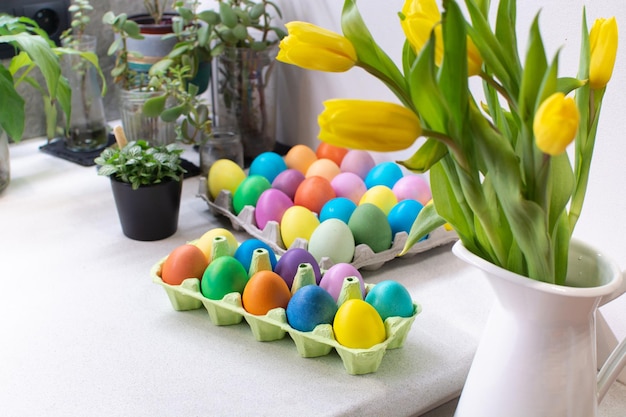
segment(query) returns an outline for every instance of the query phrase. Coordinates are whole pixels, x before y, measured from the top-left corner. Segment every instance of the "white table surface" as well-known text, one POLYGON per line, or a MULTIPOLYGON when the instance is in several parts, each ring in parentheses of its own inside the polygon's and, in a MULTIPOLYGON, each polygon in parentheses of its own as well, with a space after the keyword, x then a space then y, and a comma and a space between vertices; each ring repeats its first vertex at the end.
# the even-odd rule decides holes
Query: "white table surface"
MULTIPOLYGON (((231 227, 223 218, 216 218, 196 195, 198 178, 187 179, 184 183, 178 232, 170 238, 155 242, 136 242, 122 235, 108 179, 96 175, 95 167, 86 168, 38 151, 44 140, 30 140, 11 147, 12 182, 0 197, 0 283, 0 416, 8 416, 370 416, 417 416, 456 397, 462 388, 493 295, 479 273, 455 258, 447 245, 407 259, 394 260, 377 271, 363 271, 367 283, 394 278, 405 285, 422 308, 402 349, 387 351, 378 372, 360 376, 348 375, 335 351, 322 358, 301 358, 290 338, 272 342, 256 342, 247 324, 220 327, 212 325, 205 310, 174 312, 162 288, 151 281, 149 268, 176 246, 197 238, 212 227, 231 227)), ((626 411, 626 398, 616 405, 626 411)), ((449 407, 441 412, 450 415, 449 407)))

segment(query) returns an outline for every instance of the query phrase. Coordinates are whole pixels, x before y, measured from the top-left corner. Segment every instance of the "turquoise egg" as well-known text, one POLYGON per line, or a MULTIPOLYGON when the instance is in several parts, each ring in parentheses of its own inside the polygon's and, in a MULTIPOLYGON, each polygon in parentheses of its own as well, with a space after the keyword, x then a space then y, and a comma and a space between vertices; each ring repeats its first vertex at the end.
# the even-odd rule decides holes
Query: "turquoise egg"
POLYGON ((402 231, 409 233, 414 222, 423 207, 421 203, 415 200, 403 200, 394 205, 387 217, 392 230, 393 236, 402 231))
POLYGON ((368 190, 369 189, 377 185, 383 185, 391 189, 392 189, 396 182, 403 177, 403 173, 399 165, 393 162, 382 162, 373 167, 366 176, 365 180, 365 184, 368 190))
POLYGON ((383 321, 389 317, 411 317, 414 313, 414 305, 410 293, 403 285, 396 281, 391 280, 387 280, 379 283, 369 290, 364 300, 374 307, 381 317, 383 321))
POLYGON ((250 166, 249 171, 249 175, 260 175, 266 178, 271 183, 279 174, 287 169, 287 166, 283 158, 278 154, 274 152, 264 152, 255 157, 250 166))
POLYGON ((353 212, 357 206, 353 201, 345 197, 337 197, 332 199, 325 203, 320 212, 319 216, 320 222, 330 219, 338 219, 342 221, 347 224, 353 212))

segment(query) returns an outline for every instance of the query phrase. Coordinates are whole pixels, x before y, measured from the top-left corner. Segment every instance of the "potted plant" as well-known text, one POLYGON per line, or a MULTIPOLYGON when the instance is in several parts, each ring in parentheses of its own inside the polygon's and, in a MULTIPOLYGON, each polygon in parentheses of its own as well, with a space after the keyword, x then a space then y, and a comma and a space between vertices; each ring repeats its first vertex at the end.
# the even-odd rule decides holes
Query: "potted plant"
POLYGON ((117 146, 106 148, 94 161, 99 166, 98 174, 109 177, 123 233, 128 237, 135 240, 150 241, 163 239, 175 233, 177 229, 183 174, 186 172, 181 163, 182 149, 175 144, 170 144, 163 146, 152 146, 146 141, 142 140, 125 143, 125 139, 121 139, 120 129, 116 129, 117 146))
MULTIPOLYGON (((66 115, 70 114, 71 105, 69 87, 61 72, 60 60, 45 31, 41 30, 33 20, 26 18, 0 14, 0 44, 8 44, 21 51, 11 59, 8 66, 0 65, 0 123, 0 191, 4 190, 10 182, 10 166, 8 140, 10 136, 16 143, 20 141, 24 132, 25 116, 25 101, 17 90, 17 86, 26 81, 41 91, 47 109, 54 108, 57 102, 66 115), (31 71, 36 68, 40 69, 45 82, 42 87, 31 75, 31 71)), ((48 126, 56 126, 56 112, 54 117, 48 117, 48 126)))
POLYGON ((135 70, 130 64, 132 57, 138 57, 138 53, 130 49, 128 45, 129 40, 143 38, 138 25, 124 13, 117 15, 110 11, 103 16, 103 23, 111 27, 116 36, 107 53, 116 57, 115 65, 111 71, 114 82, 120 86, 120 109, 122 124, 129 140, 146 140, 156 145, 161 145, 173 142, 175 138, 174 123, 166 122, 158 117, 149 117, 144 114, 143 109, 146 100, 163 94, 159 91, 155 91, 147 85, 149 80, 147 73, 135 70))
POLYGON ((342 35, 304 22, 288 22, 289 35, 283 42, 277 59, 309 69, 340 72, 360 67, 388 85, 401 104, 371 100, 335 99, 324 102, 325 110, 318 116, 321 140, 341 146, 379 151, 397 151, 411 147, 420 136, 425 139, 404 166, 417 172, 429 171, 433 203, 425 206, 413 225, 405 250, 434 228, 448 223, 460 237, 452 251, 462 260, 482 271, 494 292, 495 299, 454 416, 596 416, 599 402, 625 363, 626 341, 622 342, 597 374, 595 315, 599 304, 624 293, 623 276, 617 263, 572 236, 585 198, 603 100, 613 71, 617 52, 618 30, 615 18, 598 18, 589 29, 585 9, 582 13, 578 68, 560 68, 559 52, 549 58, 540 32, 539 12, 530 26, 526 54, 520 57, 516 29, 516 1, 501 0, 490 11, 490 2, 466 0, 467 14, 455 0, 444 0, 442 11, 434 0, 407 0, 398 16, 406 38, 402 45, 402 65, 399 69, 375 41, 358 11, 356 0, 344 0, 341 18, 342 35), (479 76, 483 88, 479 96, 467 78, 479 76))
POLYGON ((62 60, 64 73, 69 82, 72 98, 72 110, 69 120, 69 125, 65 126, 64 135, 65 147, 73 151, 93 151, 105 147, 108 141, 107 126, 102 98, 106 91, 106 84, 104 76, 98 64, 98 59, 96 54, 97 38, 86 33, 87 28, 91 20, 89 14, 93 9, 88 0, 74 0, 68 9, 72 16, 71 26, 61 36, 61 42, 65 49, 83 52, 79 55, 70 53, 64 56, 62 60), (102 80, 102 89, 98 84, 98 74, 102 80))
POLYGON ((241 135, 246 159, 250 160, 262 152, 273 150, 275 145, 276 111, 276 86, 274 72, 277 43, 286 35, 283 29, 272 25, 272 20, 275 16, 282 17, 280 9, 272 1, 234 0, 219 0, 219 19, 214 28, 214 46, 212 52, 215 58, 215 66, 213 100, 216 124, 233 124, 237 125, 241 135))
POLYGON ((176 43, 176 39, 166 35, 173 33, 173 19, 176 14, 171 12, 166 12, 167 0, 144 0, 145 13, 136 14, 128 16, 128 19, 136 23, 142 36, 141 38, 131 38, 127 40, 129 50, 136 52, 136 54, 129 57, 129 64, 131 68, 140 73, 147 73, 152 65, 160 60, 170 52, 176 43))

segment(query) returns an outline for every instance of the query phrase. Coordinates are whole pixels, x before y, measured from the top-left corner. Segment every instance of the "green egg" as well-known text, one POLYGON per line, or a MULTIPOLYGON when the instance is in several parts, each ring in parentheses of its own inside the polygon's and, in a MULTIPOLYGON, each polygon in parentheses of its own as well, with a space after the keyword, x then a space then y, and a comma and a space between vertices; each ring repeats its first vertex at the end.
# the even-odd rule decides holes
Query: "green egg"
POLYGON ((366 244, 376 253, 389 249, 392 242, 392 231, 386 216, 382 210, 373 204, 369 203, 365 203, 358 206, 353 212, 349 220, 348 225, 353 234, 356 245, 362 244, 366 244))
POLYGON ((241 182, 234 194, 233 199, 233 207, 236 214, 239 214, 246 205, 255 206, 261 194, 266 190, 271 188, 271 184, 268 179, 260 175, 251 175, 241 182))
POLYGON ((234 292, 242 293, 248 281, 248 273, 240 262, 232 256, 225 255, 215 259, 209 264, 204 273, 201 280, 201 293, 207 298, 214 300, 220 300, 227 294, 234 292))

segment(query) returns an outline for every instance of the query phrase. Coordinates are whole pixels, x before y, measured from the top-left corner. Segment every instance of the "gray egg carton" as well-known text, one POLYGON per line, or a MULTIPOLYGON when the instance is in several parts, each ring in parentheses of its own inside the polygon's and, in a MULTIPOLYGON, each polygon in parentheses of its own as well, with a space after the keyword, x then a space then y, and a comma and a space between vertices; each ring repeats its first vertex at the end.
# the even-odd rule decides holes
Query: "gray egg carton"
MULTIPOLYGON (((199 182, 198 196, 206 202, 213 213, 225 216, 229 219, 234 230, 243 230, 248 234, 268 244, 277 255, 281 255, 291 248, 300 248, 307 249, 307 240, 300 238, 296 239, 289 248, 285 247, 281 237, 279 224, 275 221, 269 221, 263 230, 258 229, 255 218, 255 208, 251 206, 245 206, 238 215, 234 212, 231 193, 223 189, 213 201, 208 194, 206 178, 201 178, 199 182)), ((387 262, 397 258, 405 246, 408 236, 407 232, 399 232, 394 237, 392 245, 389 249, 376 253, 366 244, 357 244, 351 264, 357 269, 374 270, 379 269, 387 262)), ((403 257, 409 257, 452 242, 459 239, 456 233, 443 227, 439 227, 430 233, 428 237, 413 245, 403 257)), ((322 258, 320 262, 320 269, 327 270, 335 263, 329 258, 322 258)))

